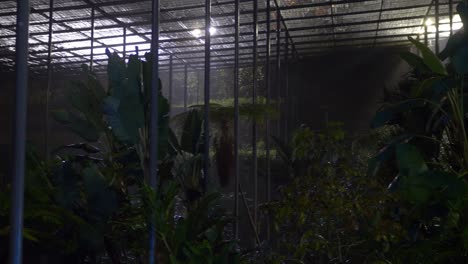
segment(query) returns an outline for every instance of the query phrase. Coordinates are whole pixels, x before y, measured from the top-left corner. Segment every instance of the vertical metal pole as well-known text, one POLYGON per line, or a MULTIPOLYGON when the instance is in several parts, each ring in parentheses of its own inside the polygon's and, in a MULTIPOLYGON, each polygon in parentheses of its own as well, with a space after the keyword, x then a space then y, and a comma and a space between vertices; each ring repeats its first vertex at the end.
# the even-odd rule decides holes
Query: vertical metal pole
POLYGON ((426 24, 424 27, 424 42, 427 47, 429 43, 428 40, 428 28, 426 24))
MULTIPOLYGON (((373 48, 375 48, 377 42, 377 38, 379 34, 380 27, 382 16, 384 4, 384 0, 381 0, 380 5, 380 10, 378 19, 377 24, 376 30, 375 32, 373 44, 373 48)), ((331 2, 332 18, 332 24, 333 22, 333 3, 334 2, 330 1, 331 2)), ((334 24, 333 25, 334 27, 334 24)))
MULTIPOLYGON (((265 76, 266 82, 266 100, 268 107, 271 102, 271 58, 270 60, 271 53, 271 19, 271 7, 270 0, 266 0, 267 7, 266 8, 266 35, 266 72, 265 76)), ((270 135, 270 129, 271 123, 270 118, 268 115, 266 125, 266 135, 265 142, 266 152, 267 188, 266 192, 267 196, 267 202, 271 202, 271 169, 270 135)), ((271 218, 267 217, 267 239, 270 239, 270 219, 271 218)))
MULTIPOLYGON (((258 39, 258 0, 253 0, 253 22, 254 26, 253 45, 253 79, 252 104, 256 106, 257 100, 257 85, 258 87, 257 77, 258 39)), ((256 227, 258 223, 258 170, 257 147, 257 124, 254 118, 252 121, 252 151, 253 165, 254 191, 254 212, 253 216, 255 225, 256 227)))
POLYGON ((285 102, 284 111, 284 121, 283 119, 284 125, 284 142, 288 142, 289 138, 288 132, 289 130, 289 125, 288 121, 289 117, 289 106, 290 108, 289 99, 289 92, 288 73, 289 53, 289 42, 287 38, 285 40, 285 46, 284 69, 284 78, 285 76, 284 85, 284 104, 285 102))
POLYGON ((211 0, 205 0, 205 54, 204 91, 204 164, 203 173, 204 171, 203 184, 206 191, 209 179, 210 157, 210 135, 209 131, 210 121, 209 117, 210 111, 210 77, 211 55, 210 51, 211 43, 211 37, 210 33, 211 23, 211 0))
POLYGON ((11 227, 10 240, 10 264, 22 264, 22 255, 23 221, 24 197, 25 165, 26 131, 27 121, 27 105, 28 83, 28 60, 29 20, 29 0, 17 0, 17 7, 16 38, 16 87, 15 114, 14 147, 13 174, 11 194, 12 202, 10 212, 10 223, 11 227))
POLYGON ((281 133, 281 106, 282 104, 281 99, 282 101, 281 94, 281 59, 280 55, 281 51, 281 22, 280 24, 281 16, 280 10, 277 6, 276 17, 276 23, 277 21, 276 28, 276 43, 276 60, 277 64, 276 67, 277 89, 278 109, 280 117, 278 121, 277 122, 277 134, 280 139, 281 133))
POLYGON ((94 40, 95 22, 95 8, 96 7, 92 6, 91 13, 91 42, 90 65, 90 69, 92 72, 93 68, 94 52, 94 40))
MULTIPOLYGON (((169 57, 169 85, 168 90, 169 88, 169 94, 168 96, 170 109, 172 109, 173 99, 173 56, 172 53, 169 57)), ((171 113, 171 110, 170 111, 171 113)))
MULTIPOLYGON (((336 34, 335 29, 334 12, 334 7, 333 0, 330 0, 330 15, 332 27, 333 39, 333 47, 337 46, 336 45, 336 34)), ((379 22, 377 24, 376 37, 378 33, 379 22)), ((285 42, 287 43, 288 42, 288 38, 285 38, 285 42)), ((376 38, 374 38, 374 44, 373 44, 375 47, 375 42, 376 38)), ((380 18, 379 19, 380 21, 380 18)), ((286 32, 287 34, 287 31, 286 32)))
POLYGON ((123 29, 123 58, 125 62, 126 57, 126 53, 127 39, 127 30, 125 26, 123 29))
MULTIPOLYGON (((159 83, 159 47, 160 25, 160 4, 159 0, 152 0, 152 33, 151 44, 152 66, 152 70, 151 77, 152 75, 151 89, 150 106, 149 145, 149 178, 150 186, 155 192, 157 188, 158 164, 158 121, 159 123, 158 103, 160 90, 159 83)), ((149 264, 152 264, 156 263, 156 236, 155 217, 153 214, 150 218, 149 253, 149 264)))
POLYGON ((435 0, 435 26, 436 30, 435 35, 435 52, 437 55, 440 51, 439 38, 440 40, 439 29, 440 24, 439 11, 439 0, 435 0))
POLYGON ((184 111, 187 111, 188 103, 188 67, 187 63, 184 67, 184 111))
POLYGON ((52 71, 53 73, 52 64, 52 46, 53 24, 53 10, 54 4, 53 0, 49 0, 49 28, 48 45, 47 68, 47 74, 48 78, 47 81, 47 85, 45 93, 45 120, 44 147, 46 160, 50 159, 49 158, 49 130, 50 132, 49 124, 50 126, 49 117, 49 96, 52 85, 52 71))
POLYGON ((200 73, 198 72, 196 72, 197 82, 197 96, 196 103, 199 104, 200 104, 200 73))
POLYGON ((236 0, 235 3, 235 51, 234 74, 234 145, 235 167, 235 176, 234 199, 234 217, 235 215, 234 232, 235 238, 238 239, 239 237, 239 183, 240 170, 239 149, 239 89, 240 85, 239 74, 239 48, 240 26, 240 0, 236 0))
POLYGON ((450 36, 454 35, 453 34, 453 14, 454 16, 453 11, 453 0, 449 0, 448 2, 449 6, 449 16, 450 32, 450 36))

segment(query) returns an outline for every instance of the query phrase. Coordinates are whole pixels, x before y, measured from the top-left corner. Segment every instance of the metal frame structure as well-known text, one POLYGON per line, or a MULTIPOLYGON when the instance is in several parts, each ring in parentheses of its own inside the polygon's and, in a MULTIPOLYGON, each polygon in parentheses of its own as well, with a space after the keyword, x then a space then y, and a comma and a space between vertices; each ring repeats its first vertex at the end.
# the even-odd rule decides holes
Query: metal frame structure
POLYGON ((209 119, 210 111, 210 88, 211 54, 211 13, 211 0, 205 0, 205 39, 205 47, 204 54, 205 52, 204 65, 204 127, 204 146, 203 179, 205 191, 208 187, 210 176, 210 117, 209 119))
MULTIPOLYGON (((149 141, 150 145, 149 156, 149 186, 155 190, 157 189, 158 173, 158 136, 159 112, 158 114, 159 104, 159 66, 160 16, 160 0, 152 0, 152 35, 151 40, 152 68, 151 76, 152 76, 150 103, 150 111, 149 141)), ((149 246, 148 263, 152 264, 156 262, 156 235, 155 216, 151 216, 149 220, 150 221, 149 240, 149 246)))
MULTIPOLYGON (((315 1, 257 0, 187 0, 51 0, 47 1, 31 0, 2 0, 0 14, 0 74, 16 72, 16 102, 11 224, 11 264, 19 264, 22 260, 22 242, 24 191, 26 122, 28 76, 47 76, 47 99, 50 92, 53 74, 74 74, 84 62, 97 73, 106 71, 106 57, 103 49, 109 47, 126 58, 129 47, 138 46, 137 51, 152 52, 152 80, 158 80, 160 72, 169 71, 169 99, 172 103, 173 72, 184 71, 184 110, 188 107, 188 76, 190 72, 204 71, 204 145, 205 149, 203 173, 204 187, 208 188, 210 184, 210 114, 211 70, 218 68, 234 69, 234 145, 235 162, 234 215, 239 218, 240 165, 239 158, 239 79, 241 67, 253 67, 252 103, 257 104, 258 88, 257 74, 259 65, 265 65, 266 100, 268 104, 272 102, 272 78, 276 81, 276 94, 286 114, 282 123, 278 122, 277 132, 287 138, 288 126, 287 120, 290 104, 287 69, 290 60, 324 53, 337 48, 409 45, 408 36, 424 37, 425 43, 435 39, 435 50, 439 51, 439 40, 455 33, 453 7, 461 1, 451 0, 397 0, 393 1, 373 0, 319 0, 315 1), (435 31, 426 25, 427 19, 435 19, 435 31), (270 38, 273 32, 276 36, 275 41, 270 38), (447 24, 450 29, 442 30, 447 24)), ((150 145, 149 175, 151 187, 156 189, 158 178, 158 109, 159 83, 154 81, 151 88, 150 127, 149 139, 150 145)), ((257 148, 258 128, 254 121, 252 128, 253 177, 254 183, 253 197, 254 225, 258 224, 258 179, 257 148)), ((266 154, 266 200, 271 201, 271 166, 270 137, 272 133, 272 124, 268 119, 265 132, 266 154)), ((149 263, 156 263, 156 241, 154 219, 150 218, 149 263)), ((239 221, 235 222, 234 228, 235 238, 239 237, 239 221)), ((270 225, 267 219, 267 237, 270 237, 270 225)), ((46 108, 45 124, 48 128, 48 113, 46 108)), ((44 139, 47 153, 48 137, 44 139)))
POLYGON ((16 39, 16 61, 15 65, 16 69, 15 120, 14 130, 15 132, 14 149, 13 172, 11 193, 12 193, 10 216, 11 220, 10 247, 10 264, 22 264, 22 259, 23 221, 25 172, 26 138, 28 81, 28 55, 29 23, 29 0, 18 0, 17 23, 18 33, 16 39))
MULTIPOLYGON (((257 104, 257 98, 258 82, 257 78, 258 66, 258 54, 257 56, 258 48, 258 1, 253 1, 253 39, 252 56, 253 54, 252 67, 252 103, 253 105, 257 104)), ((253 207, 254 207, 253 218, 256 227, 258 224, 258 152, 257 141, 258 139, 257 124, 255 120, 252 120, 252 144, 251 142, 252 150, 252 176, 254 184, 253 185, 254 202, 253 207)))
POLYGON ((233 92, 234 100, 234 178, 234 216, 237 221, 235 221, 233 231, 234 229, 234 236, 237 240, 239 237, 239 202, 240 170, 239 147, 239 120, 239 92, 240 86, 239 59, 239 55, 240 21, 240 0, 235 0, 235 16, 234 20, 235 34, 235 48, 234 71, 234 94, 233 92))
MULTIPOLYGON (((87 0, 57 1, 55 7, 40 5, 38 0, 32 0, 33 8, 31 12, 34 16, 32 21, 30 61, 32 74, 39 73, 47 67, 46 41, 40 41, 49 34, 47 14, 52 10, 55 14, 54 25, 53 52, 57 54, 52 61, 56 73, 76 71, 82 63, 88 63, 91 57, 96 71, 104 72, 106 59, 102 47, 109 47, 121 53, 126 52, 131 47, 139 45, 142 52, 149 51, 151 31, 151 17, 147 7, 149 0, 87 0), (94 10, 95 27, 87 26, 94 10), (94 44, 93 48, 85 44, 86 40, 94 44), (125 40, 125 45, 121 40, 123 35, 125 40)), ((434 4, 429 0, 420 0, 410 1, 398 0, 383 4, 380 0, 349 0, 297 1, 293 2, 273 0, 272 11, 281 10, 280 22, 285 32, 283 38, 288 39, 293 51, 291 55, 295 58, 313 55, 329 51, 336 44, 328 45, 331 36, 339 47, 379 45, 407 45, 407 36, 421 35, 421 20, 427 17, 435 18, 437 14, 433 10, 426 14, 425 10, 434 4)), ((175 69, 182 69, 186 63, 192 68, 204 69, 204 56, 193 56, 204 53, 203 36, 196 37, 191 34, 193 30, 200 29, 204 19, 203 8, 204 4, 200 1, 192 0, 188 3, 184 1, 163 1, 161 12, 161 70, 168 70, 169 64, 168 55, 173 54, 179 63, 173 65, 175 69)), ((214 2, 212 18, 219 33, 212 36, 212 67, 224 67, 227 61, 234 61, 234 35, 230 21, 234 14, 234 0, 214 2)), ((0 13, 0 45, 0 53, 3 57, 2 64, 13 69, 14 28, 15 24, 11 17, 15 15, 14 0, 3 1, 7 7, 0 13)), ((240 26, 241 58, 247 63, 252 63, 252 39, 253 13, 252 0, 243 0, 240 4, 242 19, 240 26)), ((440 20, 452 20, 450 7, 461 1, 440 0, 440 20)), ((266 34, 265 7, 258 10, 261 15, 258 20, 260 37, 266 34)), ((260 62, 264 58, 266 38, 258 38, 260 62)))
MULTIPOLYGON (((266 28, 266 56, 265 69, 266 91, 266 101, 267 105, 271 105, 271 58, 270 60, 271 52, 271 37, 270 33, 271 29, 271 4, 269 0, 266 0, 266 19, 267 23, 266 28)), ((266 201, 269 202, 271 201, 271 157, 270 134, 271 122, 269 118, 267 118, 265 128, 265 137, 266 159, 266 175, 267 179, 266 194, 266 201)), ((268 217, 266 220, 266 225, 267 239, 270 239, 270 220, 268 217)))
POLYGON ((53 70, 52 65, 52 47, 53 25, 53 14, 54 0, 49 0, 49 23, 48 28, 50 33, 48 37, 48 46, 47 51, 48 49, 47 60, 47 85, 45 93, 45 99, 46 101, 44 123, 45 130, 44 137, 44 147, 45 145, 44 152, 47 158, 49 158, 49 102, 49 98, 52 87, 53 70))

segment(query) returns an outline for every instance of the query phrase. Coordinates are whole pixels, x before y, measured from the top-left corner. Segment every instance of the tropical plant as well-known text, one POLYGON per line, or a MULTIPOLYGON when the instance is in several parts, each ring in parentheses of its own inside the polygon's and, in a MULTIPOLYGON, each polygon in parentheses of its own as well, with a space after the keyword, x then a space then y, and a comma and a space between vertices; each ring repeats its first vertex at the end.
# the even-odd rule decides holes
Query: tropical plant
MULTIPOLYGON (((56 161, 50 165, 43 162, 28 164, 28 168, 41 171, 32 173, 29 187, 26 193, 33 192, 32 197, 26 196, 27 201, 37 201, 37 206, 26 209, 35 217, 30 230, 26 221, 25 237, 37 243, 32 246, 34 252, 46 256, 50 264, 58 253, 53 251, 54 247, 64 248, 63 256, 57 259, 58 264, 72 258, 71 263, 96 263, 100 262, 121 263, 146 263, 148 219, 155 215, 159 241, 158 257, 168 263, 236 263, 235 241, 223 241, 225 225, 229 222, 225 215, 213 210, 217 195, 204 195, 203 190, 198 189, 201 176, 202 160, 200 154, 201 118, 194 114, 186 120, 185 131, 179 143, 175 135, 169 128, 169 105, 159 90, 159 174, 158 190, 153 190, 146 186, 148 171, 149 92, 151 85, 151 56, 146 54, 146 61, 140 60, 137 55, 130 55, 128 65, 115 53, 106 52, 109 58, 108 69, 109 87, 106 92, 97 80, 96 75, 83 66, 82 80, 73 84, 70 95, 71 109, 54 111, 54 117, 87 142, 67 145, 53 151, 56 161), (43 245, 47 237, 38 236, 44 233, 51 236, 54 243, 43 245), (190 161, 184 160, 186 152, 198 156, 190 161)), ((1 234, 6 235, 8 231, 7 221, 3 221, 8 214, 8 193, 2 193, 0 204, 1 234)))
MULTIPOLYGON (((68 163, 54 162, 48 163, 40 158, 31 148, 27 153, 27 163, 25 197, 24 228, 25 249, 28 253, 25 257, 25 263, 33 263, 39 256, 48 257, 48 263, 61 263, 67 259, 71 263, 79 263, 85 259, 76 256, 77 252, 96 244, 96 240, 90 238, 98 228, 88 222, 88 217, 106 218, 107 212, 114 210, 110 207, 102 211, 95 205, 99 203, 92 203, 89 211, 81 211, 80 215, 73 210, 81 208, 89 202, 94 192, 107 191, 101 189, 102 185, 92 186, 88 185, 76 190, 64 189, 65 185, 73 179, 64 178, 66 171, 72 171, 68 163), (77 196, 77 203, 72 205, 70 200, 62 199, 66 191, 78 191, 71 194, 77 196)), ((10 185, 5 191, 0 193, 0 239, 6 240, 9 233, 8 217, 10 209, 10 185)), ((2 247, 0 254, 0 260, 6 261, 7 251, 8 247, 2 247)), ((5 240, 2 245, 8 245, 5 240)), ((100 197, 95 196, 98 202, 100 197)), ((68 174, 67 176, 77 176, 68 174)))
POLYGON ((206 194, 199 198, 197 202, 189 208, 187 206, 185 212, 180 212, 180 185, 174 182, 168 182, 167 185, 163 186, 158 194, 149 188, 143 189, 144 202, 148 217, 152 214, 156 219, 155 223, 157 236, 159 239, 159 251, 161 263, 180 264, 178 263, 197 264, 207 263, 216 264, 233 264, 239 262, 239 255, 236 251, 237 247, 236 241, 223 239, 226 225, 232 221, 223 210, 215 206, 214 204, 219 197, 217 193, 206 194))
MULTIPOLYGON (((397 100, 386 105, 378 112, 373 122, 374 128, 389 124, 398 127, 400 134, 381 150, 370 163, 370 175, 385 174, 395 177, 389 189, 397 195, 396 217, 405 231, 405 236, 393 250, 394 258, 401 262, 424 263, 461 263, 467 261, 468 251, 468 233, 467 210, 468 188, 466 177, 468 166, 468 144, 466 126, 467 110, 466 106, 465 77, 467 73, 467 55, 468 39, 465 31, 460 31, 450 38, 444 51, 438 56, 417 40, 409 38, 422 56, 406 52, 402 57, 414 68, 405 84, 400 89, 397 100), (440 59, 450 58, 446 65, 440 59)), ((463 23, 467 22, 468 14, 468 4, 462 1, 457 8, 463 23)))
POLYGON ((251 263, 279 263, 372 263, 385 259, 385 251, 390 239, 399 236, 398 225, 391 223, 388 211, 389 202, 384 181, 366 177, 368 151, 376 144, 376 140, 367 139, 353 140, 345 135, 341 123, 331 122, 324 131, 313 131, 305 126, 297 130, 292 139, 291 144, 287 145, 276 139, 277 146, 284 163, 288 164, 289 170, 285 171, 289 176, 289 182, 280 188, 278 200, 262 206, 272 219, 273 233, 270 244, 274 249, 268 254, 264 254, 251 263))
MULTIPOLYGON (((235 114, 234 104, 232 100, 224 100, 210 104, 210 111, 209 116, 212 123, 211 131, 214 145, 214 156, 217 166, 220 186, 227 186, 232 176, 232 170, 234 165, 233 132, 233 118, 235 114)), ((202 144, 203 140, 203 122, 202 117, 204 113, 204 105, 192 105, 189 110, 174 117, 174 123, 182 123, 181 140, 181 149, 191 154, 192 158, 201 159, 203 150, 202 144)), ((277 113, 274 103, 267 104, 265 99, 261 99, 255 104, 248 102, 244 99, 239 99, 239 114, 242 119, 249 121, 255 121, 262 125, 266 117, 275 118, 277 113)))

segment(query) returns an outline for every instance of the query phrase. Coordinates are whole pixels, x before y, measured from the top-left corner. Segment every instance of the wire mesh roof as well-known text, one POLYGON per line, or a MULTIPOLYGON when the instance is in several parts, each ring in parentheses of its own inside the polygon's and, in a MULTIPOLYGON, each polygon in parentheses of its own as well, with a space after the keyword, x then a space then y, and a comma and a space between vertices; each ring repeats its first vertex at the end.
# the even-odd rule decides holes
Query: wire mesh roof
MULTIPOLYGON (((424 34, 424 25, 428 25, 429 39, 434 39, 436 29, 433 23, 437 8, 434 7, 434 0, 271 0, 271 23, 272 57, 277 53, 276 42, 277 19, 280 19, 281 43, 281 57, 286 55, 285 42, 289 47, 288 56, 302 57, 311 56, 342 47, 369 47, 387 45, 408 45, 407 36, 420 37, 424 34)), ((122 54, 134 53, 137 45, 141 54, 150 50, 151 32, 151 0, 54 0, 51 14, 50 0, 31 0, 30 33, 30 64, 33 72, 39 73, 47 68, 49 36, 51 32, 51 61, 55 71, 74 71, 84 63, 90 63, 92 49, 94 66, 97 71, 105 69, 106 62, 105 47, 122 54), (94 41, 91 40, 93 8, 94 10, 94 41), (52 21, 52 33, 49 29, 50 20, 52 21)), ((205 11, 204 0, 161 0, 161 36, 160 57, 162 69, 167 69, 171 55, 174 69, 179 69, 187 65, 192 68, 202 68, 204 63, 204 31, 205 11)), ((212 67, 220 67, 232 65, 234 58, 235 41, 234 14, 234 0, 212 0, 212 43, 211 47, 212 67)), ((16 0, 0 0, 0 71, 12 71, 14 64, 16 17, 16 0)), ((253 59, 254 19, 254 0, 241 0, 240 61, 244 64, 249 64, 253 59)), ((267 18, 266 1, 260 0, 258 4, 258 57, 262 59, 266 56, 267 18)), ((450 2, 454 11, 458 1, 440 0, 438 9, 440 38, 448 37, 450 30, 450 2)), ((461 27, 460 17, 453 16, 453 26, 455 30, 461 27)))

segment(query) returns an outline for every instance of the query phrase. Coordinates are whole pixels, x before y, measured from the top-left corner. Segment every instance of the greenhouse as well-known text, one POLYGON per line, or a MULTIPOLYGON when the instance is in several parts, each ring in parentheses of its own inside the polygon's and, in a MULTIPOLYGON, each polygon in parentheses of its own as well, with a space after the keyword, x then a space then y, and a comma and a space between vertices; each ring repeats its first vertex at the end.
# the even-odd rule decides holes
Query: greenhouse
POLYGON ((430 263, 468 263, 468 102, 464 90, 468 66, 468 33, 463 30, 468 21, 468 0, 443 0, 0 0, 0 263, 69 264, 238 264, 261 263, 284 264, 367 263, 371 264, 430 263))

